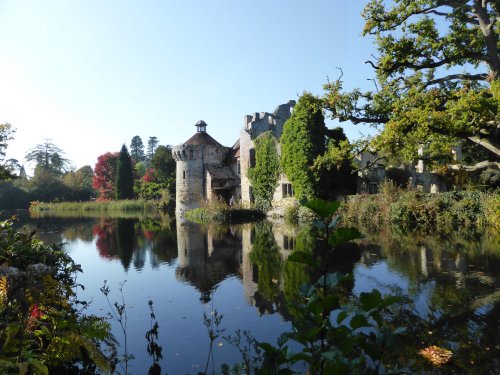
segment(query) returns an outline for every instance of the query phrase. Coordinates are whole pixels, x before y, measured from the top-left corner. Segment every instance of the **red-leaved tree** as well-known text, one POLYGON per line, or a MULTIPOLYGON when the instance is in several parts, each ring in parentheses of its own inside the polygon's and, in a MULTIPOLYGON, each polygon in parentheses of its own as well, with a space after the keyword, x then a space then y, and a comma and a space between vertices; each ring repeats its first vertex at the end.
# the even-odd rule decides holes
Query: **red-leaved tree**
POLYGON ((93 187, 98 193, 98 201, 115 199, 115 184, 117 165, 118 157, 118 153, 108 152, 98 157, 94 170, 93 187))

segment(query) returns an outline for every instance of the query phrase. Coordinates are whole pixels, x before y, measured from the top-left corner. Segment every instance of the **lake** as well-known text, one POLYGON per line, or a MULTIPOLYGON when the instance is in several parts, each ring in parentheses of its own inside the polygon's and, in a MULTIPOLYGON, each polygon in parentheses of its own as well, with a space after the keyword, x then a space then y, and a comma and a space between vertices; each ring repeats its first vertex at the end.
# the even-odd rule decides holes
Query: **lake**
MULTIPOLYGON (((47 243, 65 243, 65 249, 83 269, 77 280, 86 288, 78 291, 78 298, 92 302, 88 311, 104 317, 112 310, 101 290, 105 280, 111 291, 108 297, 111 303, 123 301, 119 291, 121 283, 128 318, 127 327, 128 350, 136 357, 131 362, 131 373, 146 374, 153 360, 147 355, 145 334, 151 327, 149 300, 153 301, 154 312, 159 326, 159 342, 163 349, 163 359, 160 363, 164 374, 194 374, 204 371, 210 358, 208 369, 217 373, 223 363, 233 364, 240 358, 238 350, 221 337, 234 334, 237 329, 250 331, 257 340, 275 343, 278 336, 292 327, 286 307, 305 275, 284 261, 295 248, 313 246, 313 241, 308 228, 266 223, 219 227, 202 226, 174 220, 168 217, 80 218, 32 217, 24 211, 19 211, 19 224, 38 229, 38 237, 47 243), (221 326, 225 331, 215 342, 209 359, 209 337, 203 321, 204 314, 210 317, 214 311, 223 315, 221 326)), ((401 324, 407 326, 409 339, 415 344, 403 353, 418 364, 424 361, 415 353, 429 345, 439 345, 450 349, 455 353, 448 370, 481 374, 499 371, 500 346, 498 338, 500 323, 500 256, 498 235, 479 236, 456 233, 451 237, 445 238, 388 233, 368 234, 353 251, 340 254, 332 271, 353 272, 355 279, 349 294, 354 297, 373 288, 405 297, 400 309, 401 324)), ((115 335, 122 346, 119 350, 123 354, 124 337, 115 321, 111 321, 115 335)))

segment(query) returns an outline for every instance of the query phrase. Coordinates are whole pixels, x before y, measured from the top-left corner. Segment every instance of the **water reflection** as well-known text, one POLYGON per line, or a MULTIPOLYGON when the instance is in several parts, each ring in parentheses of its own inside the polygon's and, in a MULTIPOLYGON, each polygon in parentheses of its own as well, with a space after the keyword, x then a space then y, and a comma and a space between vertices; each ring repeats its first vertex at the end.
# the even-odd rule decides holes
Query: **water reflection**
MULTIPOLYGON (((119 277, 121 281, 135 271, 142 274, 135 279, 143 283, 153 271, 165 280, 168 272, 172 272, 171 280, 189 284, 196 295, 193 299, 205 303, 210 300, 211 292, 221 284, 241 281, 241 290, 236 290, 245 298, 245 314, 268 315, 278 313, 286 320, 291 318, 286 308, 288 302, 298 298, 298 287, 311 276, 300 264, 286 262, 288 255, 297 250, 321 252, 323 244, 315 239, 309 226, 295 227, 264 223, 227 227, 200 226, 164 217, 120 218, 25 218, 21 221, 32 228, 40 226, 39 237, 46 242, 69 242, 69 252, 83 242, 85 249, 99 255, 100 269, 106 269, 111 261, 130 274, 119 277)), ((346 295, 352 297, 376 287, 384 293, 400 294, 406 297, 406 303, 394 323, 407 326, 409 341, 407 347, 413 350, 404 355, 408 358, 415 358, 415 348, 424 345, 439 345, 452 348, 455 354, 454 365, 458 373, 472 366, 479 373, 485 373, 499 367, 500 349, 497 337, 500 324, 500 261, 498 234, 459 236, 447 238, 386 233, 368 235, 358 246, 340 249, 329 262, 330 271, 353 272, 355 277, 353 284, 345 288, 346 295)), ((177 315, 186 315, 184 308, 169 294, 166 302, 158 300, 158 304, 176 302, 177 315)), ((154 276, 149 289, 156 292, 158 279, 154 276)), ((174 286, 163 284, 162 288, 168 290, 174 286)), ((129 295, 131 302, 138 297, 129 295)), ((281 329, 277 323, 276 332, 281 329)))
POLYGON ((100 218, 93 226, 92 234, 94 235, 96 247, 101 257, 105 259, 119 259, 125 270, 129 270, 131 263, 136 270, 141 271, 144 267, 147 253, 150 253, 150 262, 153 269, 157 268, 162 263, 172 263, 175 259, 177 255, 174 250, 176 247, 176 233, 171 228, 160 225, 161 221, 142 220, 127 218, 100 218))
POLYGON ((179 280, 190 283, 200 292, 200 300, 205 303, 209 302, 212 290, 222 281, 231 276, 237 276, 241 278, 240 266, 242 254, 242 236, 240 228, 203 227, 187 222, 182 222, 178 220, 177 225, 178 266, 176 270, 176 275, 179 280))

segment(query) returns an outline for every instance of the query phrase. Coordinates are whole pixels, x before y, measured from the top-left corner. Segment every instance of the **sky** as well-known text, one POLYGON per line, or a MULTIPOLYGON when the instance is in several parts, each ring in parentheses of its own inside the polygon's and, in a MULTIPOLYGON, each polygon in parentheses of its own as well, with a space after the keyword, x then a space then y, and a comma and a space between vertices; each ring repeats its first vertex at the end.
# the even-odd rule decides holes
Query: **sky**
MULTIPOLYGON (((224 145, 231 146, 239 136, 244 115, 256 112, 272 112, 278 105, 297 98, 304 91, 321 94, 323 84, 338 77, 341 67, 346 89, 358 88, 373 89, 374 72, 365 62, 374 51, 373 40, 361 36, 363 20, 360 14, 367 1, 319 0, 310 1, 296 0, 211 1, 191 0, 71 0, 1 0, 0 5, 0 123, 8 122, 16 128, 15 139, 8 144, 7 157, 18 159, 22 164, 27 151, 48 137, 63 150, 76 168, 95 164, 99 155, 119 150, 122 144, 129 146, 133 136, 139 135, 145 144, 150 136, 156 136, 161 144, 180 145, 196 131, 195 123, 202 119, 208 124, 207 132, 224 145)), ((346 134, 351 140, 374 131, 369 127, 344 124, 346 134)))

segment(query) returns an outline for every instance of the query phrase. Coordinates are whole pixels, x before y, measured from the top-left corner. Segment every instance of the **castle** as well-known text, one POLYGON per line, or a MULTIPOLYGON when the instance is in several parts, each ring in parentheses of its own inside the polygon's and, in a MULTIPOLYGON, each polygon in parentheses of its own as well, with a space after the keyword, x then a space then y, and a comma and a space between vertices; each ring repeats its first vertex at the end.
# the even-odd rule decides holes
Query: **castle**
MULTIPOLYGON (((232 147, 224 147, 206 132, 207 124, 201 120, 196 124, 197 132, 184 143, 173 147, 173 157, 176 161, 176 214, 182 214, 186 211, 200 206, 202 202, 221 199, 228 203, 233 199, 247 205, 253 202, 252 187, 248 178, 248 169, 255 166, 255 154, 254 139, 264 132, 271 131, 279 141, 282 134, 284 124, 290 117, 296 102, 292 100, 278 106, 273 113, 262 112, 244 116, 244 125, 237 140, 232 147)), ((431 193, 448 190, 450 186, 442 176, 428 169, 423 160, 426 151, 423 145, 419 150, 420 160, 410 166, 393 168, 406 175, 406 185, 418 190, 431 193)), ((378 161, 377 155, 367 152, 356 155, 355 162, 359 168, 357 175, 357 194, 377 193, 379 183, 387 179, 396 180, 387 174, 386 166, 378 161)), ((275 203, 294 195, 292 185, 285 175, 281 174, 272 199, 275 203)), ((452 151, 456 163, 461 163, 462 155, 461 145, 459 143, 452 151)))
MULTIPOLYGON (((181 214, 188 210, 199 207, 203 201, 222 199, 229 203, 232 198, 245 204, 253 202, 252 188, 247 175, 248 169, 255 166, 255 150, 253 140, 261 134, 267 131, 272 131, 278 140, 281 136, 284 124, 291 114, 296 101, 290 100, 289 102, 278 106, 273 113, 264 112, 256 113, 244 117, 244 125, 239 137, 232 147, 226 147, 222 145, 209 135, 206 130, 207 124, 201 120, 196 124, 196 133, 184 143, 176 146, 172 150, 173 156, 176 161, 176 213, 181 214)), ((274 201, 293 195, 293 190, 289 180, 282 174, 274 194, 274 201)))

